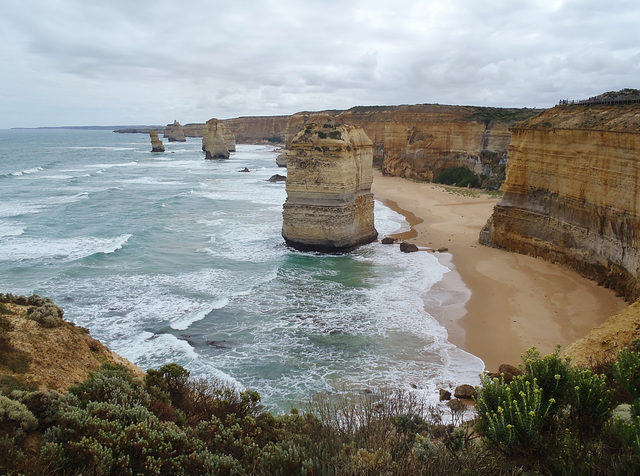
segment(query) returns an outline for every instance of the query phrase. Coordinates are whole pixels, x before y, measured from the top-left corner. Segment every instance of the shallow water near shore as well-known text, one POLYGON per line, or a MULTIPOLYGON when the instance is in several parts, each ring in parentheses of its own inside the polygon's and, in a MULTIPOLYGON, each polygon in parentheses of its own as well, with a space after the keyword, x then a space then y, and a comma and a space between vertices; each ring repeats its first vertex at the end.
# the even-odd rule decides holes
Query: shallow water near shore
MULTIPOLYGON (((117 134, 107 131, 15 130, 0 132, 0 292, 49 296, 65 309, 65 318, 90 329, 92 335, 126 358, 146 369, 177 361, 196 375, 215 376, 259 392, 267 409, 280 412, 304 402, 318 392, 357 391, 385 386, 419 392, 435 403, 439 387, 475 382, 484 365, 480 360, 448 343, 446 331, 424 307, 437 311, 439 299, 435 286, 449 270, 428 253, 400 254, 398 247, 372 243, 348 254, 330 255, 296 252, 284 246, 281 231, 285 184, 267 182, 268 177, 285 171, 275 165, 276 150, 268 145, 240 145, 228 161, 204 161, 199 138, 191 138, 185 143, 165 143, 166 153, 152 155, 147 134, 117 134), (247 166, 249 173, 238 173, 247 166)), ((403 217, 376 200, 376 227, 382 237, 408 226, 403 217)))

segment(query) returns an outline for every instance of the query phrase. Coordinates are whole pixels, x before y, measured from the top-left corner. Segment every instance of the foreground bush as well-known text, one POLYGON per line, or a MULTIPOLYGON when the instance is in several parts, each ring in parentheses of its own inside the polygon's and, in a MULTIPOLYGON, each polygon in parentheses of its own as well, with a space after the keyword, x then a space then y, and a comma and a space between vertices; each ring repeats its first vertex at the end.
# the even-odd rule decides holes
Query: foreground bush
POLYGON ((523 355, 522 374, 510 382, 484 377, 477 398, 477 419, 461 423, 460 408, 450 413, 429 408, 412 393, 381 391, 365 395, 341 394, 317 397, 304 412, 293 410, 288 415, 274 415, 263 411, 257 392, 239 390, 214 379, 193 379, 185 368, 173 363, 148 372, 144 380, 137 379, 122 366, 107 365, 65 394, 54 392, 23 391, 7 388, 0 398, 0 473, 5 474, 102 475, 138 474, 293 475, 428 475, 631 474, 640 474, 640 391, 637 384, 640 373, 640 355, 634 349, 624 350, 604 376, 587 369, 575 369, 557 353, 542 358, 534 349, 523 355), (628 415, 616 415, 616 394, 628 400, 628 415))

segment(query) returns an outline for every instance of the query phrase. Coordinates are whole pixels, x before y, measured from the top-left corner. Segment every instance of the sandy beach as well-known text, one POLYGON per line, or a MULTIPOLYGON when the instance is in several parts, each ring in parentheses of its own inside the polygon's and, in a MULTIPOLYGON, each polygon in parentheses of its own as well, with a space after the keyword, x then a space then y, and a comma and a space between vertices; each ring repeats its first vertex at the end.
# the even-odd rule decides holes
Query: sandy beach
POLYGON ((611 291, 567 269, 530 257, 478 245, 478 235, 499 200, 485 193, 385 176, 375 171, 372 189, 377 198, 406 217, 411 226, 411 231, 398 236, 425 249, 447 248, 449 252, 435 253, 441 263, 456 272, 447 273, 435 290, 433 302, 427 303, 430 312, 447 328, 450 342, 484 360, 487 370, 495 371, 501 363, 520 364, 520 354, 535 345, 543 355, 554 351, 558 343, 563 348, 629 305, 611 291))

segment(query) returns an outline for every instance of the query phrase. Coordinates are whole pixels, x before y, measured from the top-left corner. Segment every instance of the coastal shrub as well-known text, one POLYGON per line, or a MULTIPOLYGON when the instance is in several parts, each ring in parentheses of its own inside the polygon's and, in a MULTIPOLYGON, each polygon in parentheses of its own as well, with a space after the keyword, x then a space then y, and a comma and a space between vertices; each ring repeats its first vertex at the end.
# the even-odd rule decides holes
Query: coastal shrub
POLYGON ((64 312, 62 309, 51 302, 47 302, 39 307, 33 307, 27 310, 27 317, 37 322, 42 326, 46 328, 53 328, 61 326, 64 322, 63 317, 64 312))
POLYGON ((438 174, 434 180, 434 182, 448 185, 452 185, 460 187, 470 187, 474 188, 479 187, 480 183, 479 177, 469 169, 466 167, 456 167, 444 169, 438 174))
POLYGON ((533 348, 523 354, 522 374, 508 383, 501 379, 483 376, 477 399, 477 413, 476 429, 483 437, 487 445, 517 463, 532 470, 559 474, 574 473, 581 474, 606 456, 601 437, 611 422, 612 413, 616 404, 614 390, 608 387, 606 377, 585 369, 571 368, 569 359, 561 359, 558 348, 554 353, 541 358, 537 349, 533 348))
POLYGON ((615 379, 622 388, 628 392, 633 400, 640 398, 640 353, 629 349, 622 349, 619 354, 613 370, 615 379))
POLYGON ((90 373, 88 378, 83 382, 70 388, 69 393, 77 398, 79 405, 85 405, 91 402, 107 402, 130 407, 142 405, 150 405, 151 397, 144 388, 141 382, 135 380, 130 370, 120 365, 109 364, 105 364, 98 372, 90 373))

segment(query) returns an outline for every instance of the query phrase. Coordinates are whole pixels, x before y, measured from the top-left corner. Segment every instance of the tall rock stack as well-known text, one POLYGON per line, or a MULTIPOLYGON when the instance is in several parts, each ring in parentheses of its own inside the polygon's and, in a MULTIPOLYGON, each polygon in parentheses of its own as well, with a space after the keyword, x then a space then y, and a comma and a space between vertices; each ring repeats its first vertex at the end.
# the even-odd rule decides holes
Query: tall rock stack
POLYGON ((152 130, 150 132, 149 131, 152 148, 151 152, 165 152, 165 148, 156 131, 152 130))
POLYGON ((283 223, 282 234, 287 244, 297 249, 308 251, 339 252, 350 250, 375 240, 378 236, 374 226, 374 203, 371 191, 372 175, 372 143, 363 130, 328 117, 307 124, 292 140, 287 155, 288 174, 286 184, 287 198, 283 208, 283 223))
POLYGON ((518 124, 512 130, 503 200, 496 205, 492 216, 480 235, 480 243, 543 258, 570 267, 582 274, 616 290, 620 294, 630 299, 640 298, 640 123, 640 103, 613 105, 569 105, 557 106, 518 124))
POLYGON ((236 140, 235 136, 227 126, 222 122, 218 123, 222 131, 222 135, 225 145, 230 152, 236 152, 236 140))
POLYGON ((203 146, 202 146, 206 159, 228 159, 230 154, 224 139, 224 131, 225 127, 221 122, 216 119, 210 119, 206 124, 203 130, 203 146))
POLYGON ((168 139, 170 143, 171 142, 186 142, 185 134, 183 128, 180 123, 175 119, 173 124, 168 124, 165 128, 164 133, 164 137, 168 139))

